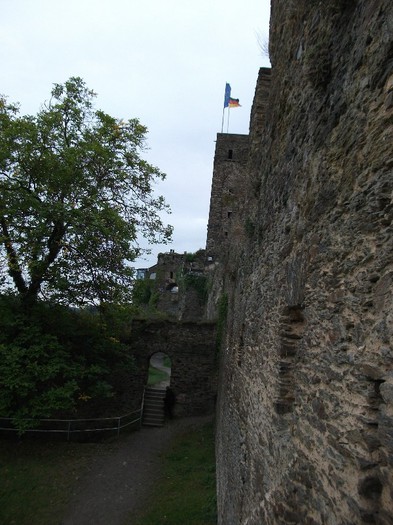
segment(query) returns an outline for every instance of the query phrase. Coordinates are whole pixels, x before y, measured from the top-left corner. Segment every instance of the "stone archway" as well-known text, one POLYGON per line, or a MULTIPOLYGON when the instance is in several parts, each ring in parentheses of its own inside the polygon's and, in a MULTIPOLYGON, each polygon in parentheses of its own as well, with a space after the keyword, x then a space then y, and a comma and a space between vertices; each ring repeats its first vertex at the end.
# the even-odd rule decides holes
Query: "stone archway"
POLYGON ((124 381, 122 404, 127 411, 140 409, 143 400, 144 390, 148 380, 148 373, 151 356, 159 352, 166 354, 171 360, 171 372, 170 385, 176 396, 176 417, 182 417, 208 414, 214 411, 217 387, 217 369, 216 332, 214 323, 203 323, 163 321, 133 320, 130 340, 128 344, 131 352, 135 359, 135 372, 124 381))

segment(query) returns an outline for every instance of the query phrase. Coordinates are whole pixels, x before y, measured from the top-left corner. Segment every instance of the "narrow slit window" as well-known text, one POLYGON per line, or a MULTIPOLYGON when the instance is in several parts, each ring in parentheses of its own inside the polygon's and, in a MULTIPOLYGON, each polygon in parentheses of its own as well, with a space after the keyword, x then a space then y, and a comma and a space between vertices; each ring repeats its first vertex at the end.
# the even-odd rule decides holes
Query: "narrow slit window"
POLYGON ((230 149, 228 151, 228 159, 231 160, 233 159, 233 151, 234 150, 230 149))

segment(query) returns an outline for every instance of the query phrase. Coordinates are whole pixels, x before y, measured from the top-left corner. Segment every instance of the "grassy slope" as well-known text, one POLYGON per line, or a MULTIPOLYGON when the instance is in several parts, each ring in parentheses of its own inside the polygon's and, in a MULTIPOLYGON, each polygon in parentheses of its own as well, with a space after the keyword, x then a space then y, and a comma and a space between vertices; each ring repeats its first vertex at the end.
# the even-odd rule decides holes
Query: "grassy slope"
MULTIPOLYGON (((97 443, 74 443, 41 441, 29 439, 19 441, 11 441, 1 438, 0 443, 0 524, 15 525, 54 525, 61 522, 76 481, 96 455, 110 453, 111 444, 107 442, 97 443)), ((135 517, 129 521, 129 525, 215 525, 215 482, 213 433, 212 424, 179 437, 163 459, 164 464, 162 475, 151 503, 145 506, 152 510, 144 516, 139 516, 139 521, 135 523, 135 517)))
POLYGON ((168 375, 167 373, 152 366, 149 367, 148 385, 152 386, 160 382, 168 379, 168 375))
POLYGON ((213 425, 209 424, 200 429, 190 432, 178 437, 164 457, 162 474, 149 504, 145 506, 147 510, 137 517, 133 516, 125 525, 212 525, 216 523, 215 473, 213 425))
POLYGON ((93 455, 98 453, 97 444, 86 444, 55 442, 44 442, 36 440, 10 441, 2 439, 0 446, 0 523, 10 525, 53 525, 60 522, 59 517, 63 514, 77 476, 83 471, 89 460, 93 455))

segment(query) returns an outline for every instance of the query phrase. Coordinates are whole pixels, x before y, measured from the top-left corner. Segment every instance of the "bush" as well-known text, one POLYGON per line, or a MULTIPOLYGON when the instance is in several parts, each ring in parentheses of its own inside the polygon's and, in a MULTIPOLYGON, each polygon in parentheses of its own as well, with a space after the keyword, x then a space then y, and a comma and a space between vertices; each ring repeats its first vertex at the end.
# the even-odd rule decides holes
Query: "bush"
POLYGON ((0 300, 0 416, 12 418, 17 428, 21 431, 32 426, 31 422, 22 420, 27 418, 38 419, 75 414, 78 409, 90 402, 97 402, 114 396, 115 392, 108 377, 118 370, 132 370, 134 365, 132 357, 113 331, 109 331, 107 325, 95 311, 80 311, 43 303, 39 303, 26 312, 15 298, 2 296, 0 300))
POLYGON ((136 307, 148 305, 152 295, 152 288, 151 281, 146 279, 141 279, 134 282, 132 293, 132 299, 133 303, 136 307))
POLYGON ((206 275, 200 275, 192 273, 189 273, 184 276, 184 281, 186 289, 194 289, 197 293, 200 300, 202 304, 206 302, 208 297, 207 280, 206 275))

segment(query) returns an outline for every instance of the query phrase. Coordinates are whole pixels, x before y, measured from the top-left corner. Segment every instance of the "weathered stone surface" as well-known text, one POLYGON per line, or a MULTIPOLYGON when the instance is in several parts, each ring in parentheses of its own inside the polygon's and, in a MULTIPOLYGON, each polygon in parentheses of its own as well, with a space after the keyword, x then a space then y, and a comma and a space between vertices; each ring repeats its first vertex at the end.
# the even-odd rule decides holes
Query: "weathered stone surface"
POLYGON ((212 413, 215 407, 217 383, 216 345, 215 324, 207 323, 159 321, 140 321, 134 320, 129 345, 130 349, 136 360, 136 368, 134 376, 129 375, 124 390, 124 402, 130 407, 136 409, 140 407, 142 400, 144 388, 147 382, 150 357, 157 352, 164 352, 171 360, 171 377, 170 384, 176 396, 175 415, 180 417, 212 413))
MULTIPOLYGON (((211 223, 209 242, 223 243, 212 268, 208 315, 216 319, 223 297, 228 308, 222 341, 217 432, 218 497, 220 525, 286 525, 293 524, 356 525, 364 523, 391 524, 393 513, 393 401, 391 372, 393 368, 393 199, 393 103, 393 3, 389 0, 327 0, 323 2, 272 0, 270 46, 272 71, 260 70, 250 127, 248 159, 230 165, 231 190, 238 196, 231 211, 222 204, 221 213, 232 211, 231 219, 236 217, 236 229, 216 231, 211 223)), ((225 181, 227 166, 216 157, 215 169, 225 181)), ((218 136, 217 152, 231 140, 229 136, 218 136)))

